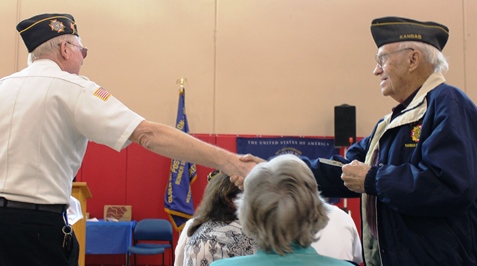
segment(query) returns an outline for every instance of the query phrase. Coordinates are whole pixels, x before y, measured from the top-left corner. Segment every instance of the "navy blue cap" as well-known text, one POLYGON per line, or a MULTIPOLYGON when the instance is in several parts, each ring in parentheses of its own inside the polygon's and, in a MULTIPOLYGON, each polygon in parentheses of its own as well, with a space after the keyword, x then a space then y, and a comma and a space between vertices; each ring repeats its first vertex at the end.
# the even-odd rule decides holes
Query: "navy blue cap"
POLYGON ((16 28, 20 34, 29 52, 31 52, 41 44, 55 37, 65 34, 72 34, 78 36, 77 26, 72 15, 68 14, 40 14, 20 22, 16 28))
POLYGON ((385 44, 406 41, 415 41, 427 43, 435 47, 441 52, 447 42, 449 35, 449 29, 444 25, 433 22, 424 22, 398 17, 385 17, 381 18, 373 19, 371 26, 371 33, 378 48, 385 44))

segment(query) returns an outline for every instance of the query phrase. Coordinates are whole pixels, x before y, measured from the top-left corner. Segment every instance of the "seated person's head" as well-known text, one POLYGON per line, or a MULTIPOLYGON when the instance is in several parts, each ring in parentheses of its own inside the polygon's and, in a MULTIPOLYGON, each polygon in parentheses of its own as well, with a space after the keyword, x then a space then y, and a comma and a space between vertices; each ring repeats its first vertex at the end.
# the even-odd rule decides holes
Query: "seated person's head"
POLYGON ((325 227, 329 220, 323 201, 319 195, 316 181, 311 171, 305 163, 296 156, 288 154, 278 156, 269 161, 258 164, 245 179, 243 195, 236 201, 238 206, 238 215, 245 233, 254 239, 259 248, 265 251, 273 251, 282 255, 293 252, 292 243, 297 244, 303 247, 308 247, 315 239, 316 233, 325 227))
POLYGON ((194 221, 188 231, 188 236, 191 236, 198 228, 202 224, 207 221, 219 221, 229 223, 237 219, 236 212, 236 207, 234 203, 234 200, 240 192, 240 189, 231 182, 229 176, 217 170, 210 173, 207 178, 208 182, 204 192, 203 198, 196 212, 194 221))

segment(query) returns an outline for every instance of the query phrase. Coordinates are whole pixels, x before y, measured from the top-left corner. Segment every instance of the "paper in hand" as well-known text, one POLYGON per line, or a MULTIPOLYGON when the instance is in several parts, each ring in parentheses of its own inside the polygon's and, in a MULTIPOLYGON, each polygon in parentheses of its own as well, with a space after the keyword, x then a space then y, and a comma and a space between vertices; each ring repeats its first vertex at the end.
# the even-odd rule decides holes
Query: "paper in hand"
POLYGON ((343 165, 344 164, 338 161, 322 158, 319 158, 319 162, 325 164, 334 166, 339 167, 341 168, 343 165))

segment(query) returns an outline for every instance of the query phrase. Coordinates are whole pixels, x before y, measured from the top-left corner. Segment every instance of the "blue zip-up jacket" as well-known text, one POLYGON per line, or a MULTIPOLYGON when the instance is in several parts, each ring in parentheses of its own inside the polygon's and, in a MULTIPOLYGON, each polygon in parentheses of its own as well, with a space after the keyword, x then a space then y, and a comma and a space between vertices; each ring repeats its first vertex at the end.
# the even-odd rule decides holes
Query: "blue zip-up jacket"
POLYGON ((434 73, 426 81, 406 109, 391 121, 391 113, 379 121, 371 135, 351 146, 346 154, 347 159, 337 156, 331 158, 346 163, 357 160, 371 164, 371 156, 377 149, 378 155, 377 164, 373 164, 365 179, 365 194, 360 195, 350 191, 342 184, 340 168, 319 163, 319 161, 303 158, 313 171, 323 195, 331 197, 352 197, 361 196, 363 256, 366 265, 467 265, 477 265, 477 107, 460 89, 447 85, 441 73, 434 73), (365 202, 370 194, 376 197, 376 216, 378 240, 371 236, 367 227, 365 202))

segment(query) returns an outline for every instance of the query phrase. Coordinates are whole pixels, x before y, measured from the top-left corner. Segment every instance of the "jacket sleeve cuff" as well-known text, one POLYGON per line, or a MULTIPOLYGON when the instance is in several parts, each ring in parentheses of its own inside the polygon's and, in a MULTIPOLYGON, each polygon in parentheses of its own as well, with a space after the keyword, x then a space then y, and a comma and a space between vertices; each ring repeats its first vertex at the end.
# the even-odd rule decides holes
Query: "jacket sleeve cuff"
POLYGON ((364 185, 365 190, 366 194, 377 196, 376 185, 376 176, 378 168, 378 166, 372 166, 366 175, 364 185))

